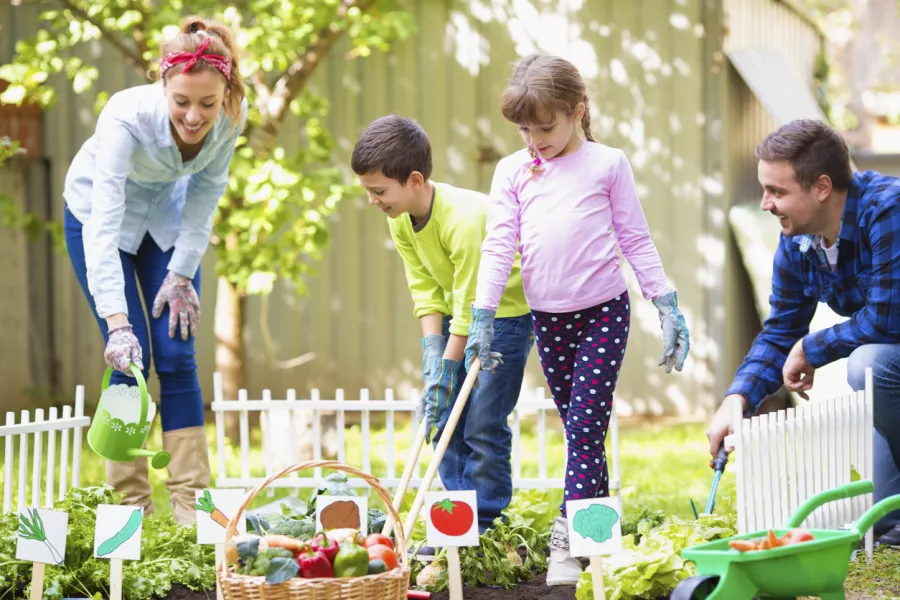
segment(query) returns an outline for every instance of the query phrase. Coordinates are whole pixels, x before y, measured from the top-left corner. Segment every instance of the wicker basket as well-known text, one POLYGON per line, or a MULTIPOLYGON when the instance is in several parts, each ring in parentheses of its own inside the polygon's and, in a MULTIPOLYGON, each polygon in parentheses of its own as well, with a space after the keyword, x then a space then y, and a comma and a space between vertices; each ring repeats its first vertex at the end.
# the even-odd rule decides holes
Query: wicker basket
POLYGON ((274 474, 250 491, 238 511, 232 518, 226 531, 225 546, 237 533, 237 525, 247 507, 259 493, 275 480, 286 474, 317 467, 341 471, 364 479, 382 499, 387 510, 387 518, 393 521, 395 549, 398 559, 398 567, 385 573, 345 578, 320 578, 310 579, 295 577, 281 584, 267 584, 264 576, 250 576, 233 573, 225 560, 217 576, 225 600, 406 600, 410 577, 407 553, 407 544, 400 519, 392 505, 391 498, 375 478, 352 467, 336 461, 311 461, 294 465, 274 474))

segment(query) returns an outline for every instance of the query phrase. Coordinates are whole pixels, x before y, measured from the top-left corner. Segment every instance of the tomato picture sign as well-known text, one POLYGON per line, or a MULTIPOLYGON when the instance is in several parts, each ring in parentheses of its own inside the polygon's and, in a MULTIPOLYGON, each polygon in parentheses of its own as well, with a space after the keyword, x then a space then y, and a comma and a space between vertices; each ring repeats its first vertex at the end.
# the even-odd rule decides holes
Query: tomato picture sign
POLYGON ((479 546, 479 538, 476 493, 473 489, 459 491, 438 491, 426 493, 424 505, 427 511, 426 527, 427 535, 427 545, 434 547, 456 547, 479 546))

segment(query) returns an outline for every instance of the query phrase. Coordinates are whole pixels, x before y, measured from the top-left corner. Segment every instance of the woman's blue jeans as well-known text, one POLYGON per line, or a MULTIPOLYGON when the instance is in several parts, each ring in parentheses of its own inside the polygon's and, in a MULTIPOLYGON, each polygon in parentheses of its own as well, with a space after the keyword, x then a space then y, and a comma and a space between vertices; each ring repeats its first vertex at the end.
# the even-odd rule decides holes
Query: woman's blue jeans
MULTIPOLYGON (((159 411, 163 432, 204 425, 204 406, 195 357, 194 337, 181 340, 179 329, 173 339, 168 336, 169 307, 167 303, 160 318, 155 319, 144 309, 140 293, 150 308, 168 272, 167 267, 175 248, 163 252, 147 233, 136 255, 119 251, 122 263, 129 320, 141 345, 144 368, 143 373, 145 380, 149 377, 151 358, 160 382, 159 411)), ((82 225, 66 207, 64 214, 64 224, 67 249, 75 275, 85 295, 103 336, 104 344, 108 341, 106 321, 97 315, 94 301, 88 287, 82 232, 82 225)), ((134 378, 115 370, 110 384, 138 385, 134 378)), ((199 269, 193 281, 195 289, 200 291, 200 274, 199 269)))

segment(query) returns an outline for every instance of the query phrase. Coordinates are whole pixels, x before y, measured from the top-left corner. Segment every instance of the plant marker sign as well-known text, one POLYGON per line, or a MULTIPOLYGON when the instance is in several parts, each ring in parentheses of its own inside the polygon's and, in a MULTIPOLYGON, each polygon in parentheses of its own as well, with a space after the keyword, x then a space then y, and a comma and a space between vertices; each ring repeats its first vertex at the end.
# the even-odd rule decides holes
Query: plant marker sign
POLYGON ((61 565, 64 563, 68 520, 68 513, 46 509, 25 508, 19 515, 19 523, 17 536, 16 555, 17 560, 33 562, 30 595, 31 600, 40 600, 43 596, 45 564, 61 565))
POLYGON ((140 560, 143 511, 142 507, 100 504, 97 508, 94 543, 94 557, 110 560, 110 600, 122 600, 122 560, 140 560))
POLYGON ((316 531, 326 531, 346 528, 359 530, 362 536, 367 536, 368 514, 368 501, 366 496, 316 496, 316 531))
POLYGON ((480 546, 477 512, 477 496, 475 490, 462 490, 458 491, 448 491, 426 492, 424 506, 428 509, 426 521, 427 545, 437 548, 447 547, 449 587, 450 600, 462 600, 462 585, 458 547, 480 546))
POLYGON ((619 553, 622 551, 621 516, 621 497, 608 497, 567 501, 566 506, 570 553, 573 558, 589 557, 595 600, 605 600, 601 556, 619 553))
MULTIPOLYGON (((202 545, 215 544, 215 555, 216 569, 219 569, 225 558, 225 532, 232 517, 237 513, 245 498, 245 492, 240 489, 205 489, 195 492, 197 543, 202 545)), ((238 535, 246 533, 246 519, 240 519, 236 526, 238 535)), ((218 599, 222 600, 223 596, 221 588, 217 578, 216 586, 218 599)))

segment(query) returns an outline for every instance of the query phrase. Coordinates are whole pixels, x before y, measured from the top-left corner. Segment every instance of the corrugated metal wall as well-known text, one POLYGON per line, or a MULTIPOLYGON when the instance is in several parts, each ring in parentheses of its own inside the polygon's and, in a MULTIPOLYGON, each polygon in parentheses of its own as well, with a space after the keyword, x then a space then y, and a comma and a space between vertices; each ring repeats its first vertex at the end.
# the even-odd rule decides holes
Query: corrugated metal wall
MULTIPOLYGON (((652 2, 608 2, 604 0, 533 5, 497 1, 488 6, 456 0, 407 0, 420 29, 417 37, 365 60, 345 61, 346 44, 336 47, 316 76, 313 87, 332 102, 329 126, 339 143, 335 158, 345 166, 356 137, 372 119, 392 111, 417 118, 430 134, 435 150, 435 179, 488 191, 495 161, 479 162, 477 154, 491 149, 503 156, 521 147, 515 128, 501 118, 496 104, 515 58, 538 49, 567 56, 577 64, 590 83, 594 135, 599 141, 624 148, 633 164, 647 218, 668 273, 678 287, 681 303, 692 329, 692 355, 684 373, 667 376, 655 366, 661 347, 656 309, 642 299, 630 273, 633 326, 617 394, 625 413, 689 413, 714 384, 707 366, 706 279, 702 270, 708 246, 697 242, 703 232, 704 151, 708 125, 704 117, 705 70, 710 60, 703 40, 705 28, 721 26, 704 22, 703 0, 663 0, 652 2)), ((403 392, 420 383, 420 346, 400 260, 392 250, 384 218, 360 197, 346 200, 333 223, 331 243, 305 298, 296 296, 288 284, 280 284, 270 299, 269 320, 278 360, 314 351, 316 360, 288 371, 271 368, 267 361, 259 327, 260 299, 250 299, 247 329, 247 365, 251 395, 270 387, 276 396, 293 386, 303 395, 316 386, 326 395, 343 386, 351 397, 359 387, 369 387, 376 397, 388 386, 403 392)), ((31 310, 45 316, 36 329, 49 331, 56 349, 58 380, 64 390, 83 382, 95 394, 103 368, 101 340, 64 255, 51 261, 52 295, 46 312, 32 302, 31 310)), ((66 85, 59 85, 60 103, 47 114, 45 137, 50 190, 30 190, 33 206, 52 198, 53 217, 60 217, 62 204, 60 193, 68 163, 94 126, 93 97, 74 95, 66 85)), ((203 311, 206 322, 198 341, 201 380, 209 400, 214 367, 212 250, 204 260, 203 311)), ((98 89, 115 90, 138 82, 136 75, 102 43, 84 50, 84 58, 102 66, 98 89)), ((14 8, 0 1, 0 63, 14 51, 10 32, 21 38, 34 32, 36 11, 31 5, 14 8)), ((531 358, 525 388, 544 385, 536 355, 531 358)), ((281 138, 290 141, 297 123, 290 123, 281 138)), ((742 106, 726 103, 728 115, 745 110, 742 106)), ((32 335, 32 347, 45 337, 32 335)), ((740 116, 734 124, 756 119, 740 116)), ((734 140, 728 148, 744 149, 734 140)))
MULTIPOLYGON (((777 49, 809 88, 813 91, 815 68, 823 42, 821 35, 807 18, 783 1, 761 0, 725 0, 727 34, 726 49, 757 48, 777 49)), ((758 143, 776 128, 776 124, 731 64, 725 58, 727 71, 726 154, 726 176, 729 206, 760 200, 761 190, 757 177, 757 160, 753 153, 758 143)), ((726 246, 725 299, 733 317, 726 320, 726 336, 730 342, 726 347, 725 361, 728 365, 726 372, 733 375, 761 327, 753 302, 752 290, 732 236, 729 234, 726 246)))

